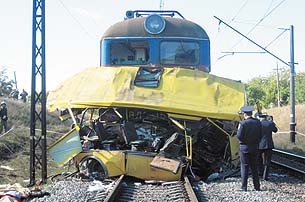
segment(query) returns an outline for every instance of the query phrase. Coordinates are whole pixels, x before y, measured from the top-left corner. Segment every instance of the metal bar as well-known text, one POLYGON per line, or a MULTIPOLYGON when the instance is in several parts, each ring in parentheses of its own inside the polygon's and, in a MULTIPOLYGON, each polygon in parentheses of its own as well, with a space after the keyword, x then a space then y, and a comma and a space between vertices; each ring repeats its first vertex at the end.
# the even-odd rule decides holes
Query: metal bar
POLYGON ((185 176, 184 178, 185 182, 185 188, 188 194, 190 201, 194 202, 198 202, 198 201, 197 197, 192 188, 192 186, 188 178, 188 177, 185 176))
POLYGON ((290 137, 291 143, 295 143, 295 125, 296 127, 295 118, 295 78, 294 59, 294 28, 292 24, 290 27, 291 34, 290 41, 290 67, 291 71, 290 76, 290 107, 291 105, 290 114, 290 137))
POLYGON ((105 198, 104 202, 110 202, 114 201, 120 190, 121 186, 121 182, 123 182, 124 175, 121 175, 119 179, 117 180, 115 185, 112 190, 108 195, 106 199, 105 198))
POLYGON ((36 176, 36 169, 41 169, 41 178, 43 183, 46 183, 47 175, 47 155, 46 132, 46 91, 45 68, 45 4, 45 0, 33 0, 33 10, 32 33, 32 73, 31 96, 31 112, 30 121, 31 119, 30 128, 30 185, 34 185, 36 176), (35 134, 36 128, 36 124, 40 124, 41 132, 40 136, 36 136, 39 134, 35 134), (41 92, 36 91, 37 84, 36 82, 39 78, 41 82, 41 92), (36 105, 41 105, 41 108, 37 107, 36 109, 36 105))
POLYGON ((231 135, 223 129, 210 119, 208 118, 206 118, 207 120, 215 126, 221 131, 228 136, 231 137, 231 135))
POLYGON ((288 66, 290 66, 289 64, 280 58, 269 51, 254 41, 249 38, 245 35, 240 32, 225 22, 219 18, 215 16, 214 16, 218 21, 219 19, 219 22, 224 24, 230 28, 234 31, 236 32, 245 38, 249 41, 251 42, 265 51, 280 61, 288 66))
POLYGON ((30 185, 34 185, 35 183, 35 137, 35 109, 36 79, 35 73, 36 71, 36 16, 37 8, 36 4, 36 0, 33 0, 33 9, 32 30, 32 71, 31 92, 31 102, 30 129, 30 185))

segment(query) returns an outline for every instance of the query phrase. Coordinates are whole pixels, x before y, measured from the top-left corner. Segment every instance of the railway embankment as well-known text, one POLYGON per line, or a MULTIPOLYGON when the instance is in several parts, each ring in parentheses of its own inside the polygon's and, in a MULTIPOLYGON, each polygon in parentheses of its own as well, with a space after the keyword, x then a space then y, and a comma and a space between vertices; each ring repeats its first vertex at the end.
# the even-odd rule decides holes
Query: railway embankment
MULTIPOLYGON (((283 201, 287 202, 292 201, 305 201, 303 191, 305 188, 305 182, 284 172, 279 172, 272 170, 269 181, 261 181, 261 185, 262 191, 258 192, 253 190, 251 178, 248 183, 249 187, 248 192, 238 192, 241 183, 239 175, 223 179, 219 179, 207 182, 200 181, 195 183, 194 189, 200 196, 202 201, 283 201)), ((0 181, 2 185, 6 183, 8 187, 16 183, 26 186, 29 182, 29 136, 30 114, 30 104, 12 100, 5 99, 8 104, 9 126, 12 130, 8 133, 0 136, 0 181)), ((106 196, 111 188, 111 185, 98 182, 86 182, 74 179, 72 180, 62 181, 41 186, 43 190, 49 193, 43 197, 32 199, 32 201, 82 201, 92 199, 97 195, 106 196), (98 185, 103 188, 98 189, 98 185)), ((279 133, 274 136, 276 147, 299 152, 303 152, 305 147, 304 142, 304 137, 300 134, 296 136, 296 144, 290 144, 289 135, 283 133, 279 133)), ((47 122, 48 126, 48 144, 50 144, 69 128, 69 123, 63 123, 58 120, 56 114, 48 114, 47 122)), ((281 132, 289 131, 289 107, 269 109, 268 114, 272 115, 281 132)), ((296 106, 296 112, 297 132, 305 134, 305 105, 296 106)), ((51 160, 48 163, 48 175, 52 175, 61 172, 65 172, 67 168, 61 169, 57 168, 51 160)))
POLYGON ((301 155, 305 156, 305 105, 296 105, 295 111, 296 118, 295 116, 296 124, 296 131, 297 133, 295 137, 296 137, 295 144, 291 143, 290 140, 290 133, 289 135, 290 127, 290 106, 286 106, 278 108, 274 108, 270 109, 267 110, 268 114, 273 116, 274 117, 274 121, 276 124, 279 130, 276 134, 273 135, 273 138, 275 145, 276 148, 300 155, 301 155))

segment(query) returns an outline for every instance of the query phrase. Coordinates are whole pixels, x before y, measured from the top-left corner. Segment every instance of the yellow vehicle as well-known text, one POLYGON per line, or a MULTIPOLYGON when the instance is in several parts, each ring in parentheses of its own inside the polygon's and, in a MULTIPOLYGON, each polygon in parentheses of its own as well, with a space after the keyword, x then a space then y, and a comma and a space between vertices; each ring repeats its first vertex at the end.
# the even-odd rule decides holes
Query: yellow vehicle
POLYGON ((91 177, 100 179, 116 176, 123 174, 146 180, 161 180, 168 181, 180 179, 183 174, 188 173, 199 176, 204 179, 212 172, 218 172, 227 167, 231 168, 239 164, 239 149, 238 142, 235 136, 239 119, 238 111, 245 103, 244 85, 240 82, 220 77, 210 74, 210 48, 208 35, 199 25, 187 20, 178 11, 127 11, 125 20, 115 24, 106 31, 101 40, 101 66, 86 69, 63 82, 58 89, 49 93, 48 100, 49 111, 60 110, 62 120, 70 117, 73 121, 73 129, 48 149, 52 157, 61 167, 73 157, 81 174, 91 177))

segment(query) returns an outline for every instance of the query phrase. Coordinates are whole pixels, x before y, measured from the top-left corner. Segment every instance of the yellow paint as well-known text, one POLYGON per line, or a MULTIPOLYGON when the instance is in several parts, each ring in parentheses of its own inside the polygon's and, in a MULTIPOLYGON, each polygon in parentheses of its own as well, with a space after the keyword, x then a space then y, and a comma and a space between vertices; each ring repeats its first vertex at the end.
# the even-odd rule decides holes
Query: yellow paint
POLYGON ((127 156, 126 174, 129 176, 137 177, 137 178, 145 180, 155 180, 170 181, 179 180, 181 177, 182 172, 182 168, 180 167, 176 175, 172 172, 164 170, 150 166, 150 164, 154 158, 155 157, 150 155, 142 153, 142 155, 139 155, 139 153, 128 153, 127 156))
POLYGON ((184 115, 176 114, 168 113, 168 116, 174 118, 188 120, 192 120, 197 121, 201 120, 201 117, 197 117, 184 115))
POLYGON ((230 145, 231 153, 232 165, 236 167, 237 167, 240 161, 239 156, 239 143, 237 138, 236 135, 234 136, 229 136, 230 145))
POLYGON ((108 176, 109 177, 118 176, 124 174, 125 174, 125 153, 121 151, 113 151, 100 150, 96 151, 92 151, 79 153, 75 158, 77 164, 79 164, 79 163, 83 158, 88 156, 95 157, 102 161, 107 170, 108 176))
POLYGON ((179 180, 181 176, 182 172, 181 166, 176 174, 171 172, 156 168, 151 167, 150 164, 154 157, 154 154, 149 154, 142 152, 120 151, 110 151, 100 150, 98 151, 94 151, 82 152, 78 154, 75 158, 77 164, 79 164, 81 160, 88 156, 97 158, 102 161, 107 170, 108 177, 118 176, 123 174, 145 180, 161 180, 168 181, 179 180), (125 168, 125 157, 127 161, 125 168))
POLYGON ((68 108, 66 107, 76 108, 110 106, 127 107, 133 107, 163 111, 170 113, 199 117, 207 117, 230 120, 239 120, 238 112, 245 103, 244 94, 244 85, 239 82, 219 77, 200 71, 181 68, 164 68, 159 87, 155 88, 139 87, 132 84, 139 67, 97 67, 95 68, 88 68, 66 80, 54 91, 50 92, 48 98, 48 107, 50 111, 60 108, 68 108))

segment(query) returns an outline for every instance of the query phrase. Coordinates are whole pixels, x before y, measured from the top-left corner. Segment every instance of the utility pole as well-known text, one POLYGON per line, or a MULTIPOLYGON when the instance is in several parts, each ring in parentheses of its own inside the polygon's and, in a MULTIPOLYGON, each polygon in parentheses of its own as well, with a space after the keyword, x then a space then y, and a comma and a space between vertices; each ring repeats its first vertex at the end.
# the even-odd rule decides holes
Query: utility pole
POLYGON ((272 56, 286 65, 291 67, 290 68, 291 72, 290 73, 290 104, 291 108, 290 113, 290 139, 291 143, 295 143, 295 133, 296 135, 295 126, 296 126, 295 119, 295 83, 294 56, 294 28, 292 24, 290 27, 290 63, 288 63, 269 51, 265 48, 243 34, 222 20, 215 16, 214 16, 218 21, 219 19, 219 24, 222 23, 249 41, 265 51, 272 56))
POLYGON ((18 89, 17 85, 16 72, 15 70, 14 72, 14 76, 16 91, 18 89))
POLYGON ((47 177, 47 157, 46 153, 47 149, 46 142, 46 101, 45 58, 45 0, 33 0, 32 39, 32 71, 31 94, 31 105, 30 128, 30 186, 35 185, 36 169, 41 169, 41 175, 42 183, 46 183, 47 177), (41 130, 40 135, 36 133, 36 125, 41 130), (41 81, 39 88, 37 88, 36 81, 41 81))
POLYGON ((281 107, 280 96, 280 88, 279 73, 278 62, 276 62, 276 67, 275 71, 276 69, 277 83, 277 93, 278 107, 281 107))
POLYGON ((294 55, 294 28, 292 24, 290 27, 290 68, 291 71, 290 76, 290 104, 291 108, 290 113, 290 141, 295 144, 295 133, 296 135, 295 128, 296 125, 295 120, 295 80, 294 55))

